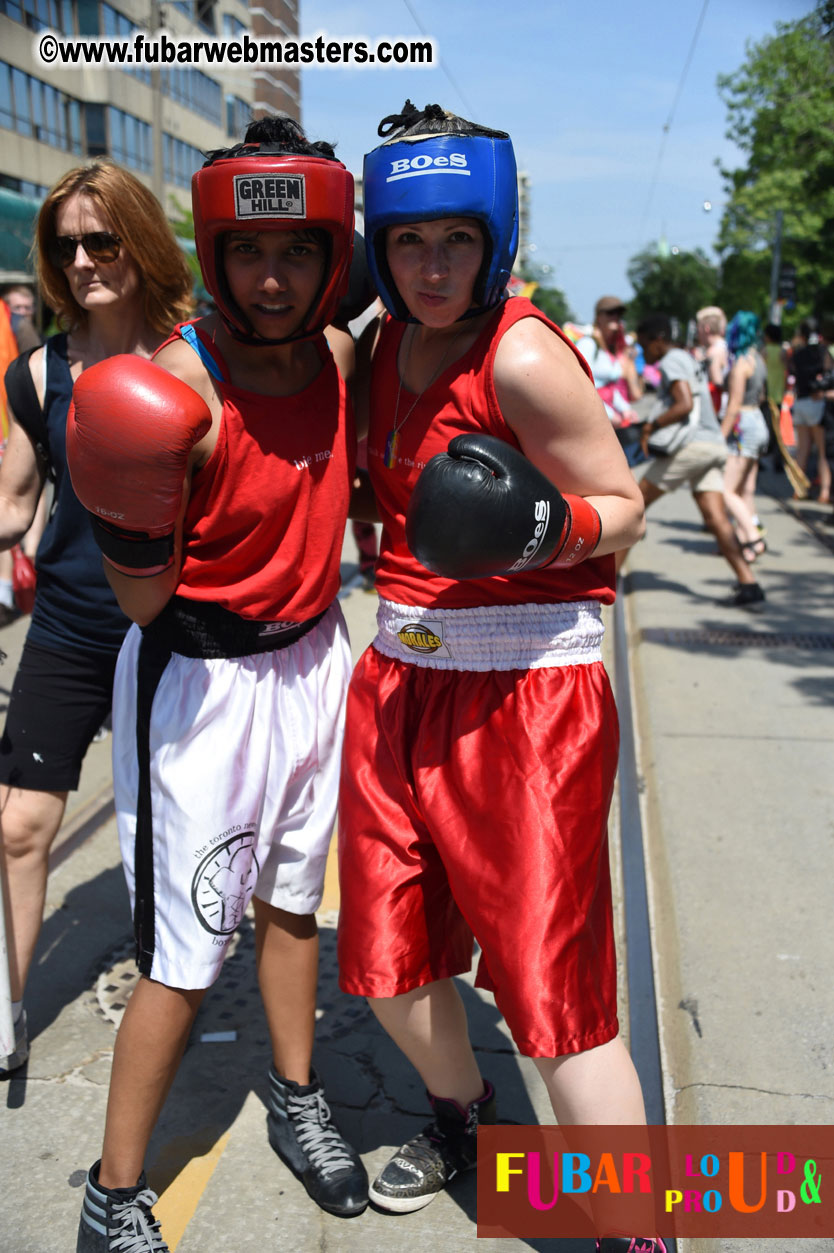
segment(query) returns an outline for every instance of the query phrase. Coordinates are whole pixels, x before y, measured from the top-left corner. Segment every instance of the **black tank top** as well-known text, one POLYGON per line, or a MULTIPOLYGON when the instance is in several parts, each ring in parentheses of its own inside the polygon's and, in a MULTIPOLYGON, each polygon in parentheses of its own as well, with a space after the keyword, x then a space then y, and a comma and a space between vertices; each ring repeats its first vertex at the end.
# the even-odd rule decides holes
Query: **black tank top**
POLYGON ((53 506, 36 557, 37 593, 27 639, 45 648, 90 652, 117 653, 130 622, 120 610, 104 574, 101 553, 93 537, 88 515, 73 490, 66 458, 66 423, 73 383, 67 358, 67 335, 59 334, 46 341, 47 373, 43 410, 47 429, 49 458, 55 473, 53 506))

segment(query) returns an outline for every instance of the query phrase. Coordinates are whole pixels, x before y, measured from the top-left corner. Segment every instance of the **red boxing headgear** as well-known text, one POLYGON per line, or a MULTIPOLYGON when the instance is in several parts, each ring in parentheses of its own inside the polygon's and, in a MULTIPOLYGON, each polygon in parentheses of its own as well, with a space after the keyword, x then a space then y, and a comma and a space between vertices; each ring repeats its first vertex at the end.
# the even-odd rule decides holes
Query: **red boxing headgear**
POLYGON ((230 295, 222 258, 223 236, 228 231, 302 230, 318 228, 326 232, 330 243, 322 284, 300 328, 289 339, 295 341, 319 333, 331 321, 348 286, 354 227, 354 178, 340 162, 328 158, 279 152, 268 144, 253 144, 249 152, 212 161, 193 175, 192 198, 196 249, 205 284, 231 334, 246 343, 266 345, 287 342, 259 337, 230 295))

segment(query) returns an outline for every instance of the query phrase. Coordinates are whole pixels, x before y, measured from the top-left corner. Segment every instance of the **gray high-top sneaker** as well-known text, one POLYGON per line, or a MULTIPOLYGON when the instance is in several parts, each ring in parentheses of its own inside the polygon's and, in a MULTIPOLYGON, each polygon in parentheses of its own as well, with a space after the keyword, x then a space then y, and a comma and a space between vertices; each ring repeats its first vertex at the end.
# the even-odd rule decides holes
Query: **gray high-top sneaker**
POLYGON ((318 1077, 313 1071, 311 1084, 302 1086, 280 1077, 272 1066, 269 1072, 269 1102, 267 1120, 269 1141, 274 1150, 301 1180, 312 1199, 323 1209, 337 1216, 349 1217, 361 1214, 368 1205, 368 1177, 359 1155, 344 1139, 334 1124, 318 1077))
POLYGON ((158 1198, 147 1186, 144 1171, 133 1188, 107 1189, 98 1183, 99 1160, 91 1168, 88 1174, 77 1240, 76 1253, 170 1253, 161 1235, 158 1223, 151 1210, 158 1198))

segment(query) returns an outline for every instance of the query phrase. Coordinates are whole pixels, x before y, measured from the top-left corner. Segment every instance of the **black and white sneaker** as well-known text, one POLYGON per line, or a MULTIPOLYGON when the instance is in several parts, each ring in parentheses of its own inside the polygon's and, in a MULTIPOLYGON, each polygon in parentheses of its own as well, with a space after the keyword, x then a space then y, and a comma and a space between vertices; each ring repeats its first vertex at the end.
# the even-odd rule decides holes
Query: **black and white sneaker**
POLYGON ((0 1079, 8 1078, 12 1073, 22 1067, 29 1057, 29 1046, 26 1011, 22 1008, 20 1014, 14 1024, 15 1042, 14 1052, 4 1057, 0 1057, 0 1079))
POLYGON ((76 1253, 170 1253, 161 1235, 158 1222, 154 1217, 152 1209, 158 1198, 148 1187, 144 1171, 135 1187, 122 1189, 107 1189, 98 1183, 99 1160, 88 1173, 84 1200, 77 1238, 76 1253))
POLYGON ((422 1132, 402 1146, 382 1170, 369 1190, 370 1200, 379 1208, 395 1213, 406 1213, 418 1210, 429 1204, 456 1175, 475 1166, 477 1162, 477 1129, 479 1125, 490 1125, 496 1122, 495 1093, 491 1084, 486 1081, 484 1095, 465 1108, 452 1100, 429 1096, 436 1117, 422 1132))
POLYGON ((351 1217, 362 1213, 368 1205, 368 1177, 359 1155, 344 1139, 334 1124, 318 1077, 313 1071, 311 1084, 303 1086, 282 1078, 271 1066, 269 1073, 269 1102, 267 1120, 269 1142, 278 1155, 301 1180, 311 1198, 324 1210, 340 1217, 351 1217))

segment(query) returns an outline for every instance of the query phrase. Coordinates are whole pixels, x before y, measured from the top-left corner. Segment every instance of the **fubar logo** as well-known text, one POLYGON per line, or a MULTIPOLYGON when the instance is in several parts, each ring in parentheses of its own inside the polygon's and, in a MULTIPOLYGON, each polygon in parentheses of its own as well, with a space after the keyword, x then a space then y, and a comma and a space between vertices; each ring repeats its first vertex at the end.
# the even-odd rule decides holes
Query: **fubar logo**
POLYGON ((462 153, 441 154, 433 157, 426 153, 409 158, 404 158, 391 162, 391 172, 386 180, 387 183, 428 174, 453 174, 470 176, 471 172, 468 167, 466 154, 462 153))
POLYGON ((235 216, 237 220, 267 217, 302 218, 306 216, 306 198, 305 175, 290 175, 258 177, 239 175, 234 177, 235 216))

